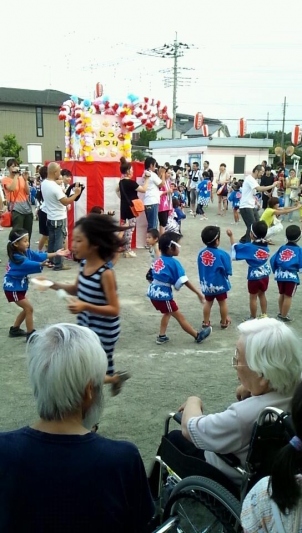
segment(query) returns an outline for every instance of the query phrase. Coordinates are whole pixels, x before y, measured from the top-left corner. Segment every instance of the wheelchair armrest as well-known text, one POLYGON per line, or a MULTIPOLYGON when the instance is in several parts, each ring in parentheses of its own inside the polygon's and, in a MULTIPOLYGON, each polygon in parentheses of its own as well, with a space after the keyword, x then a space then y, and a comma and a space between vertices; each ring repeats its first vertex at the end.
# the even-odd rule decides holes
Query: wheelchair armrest
POLYGON ((181 424, 182 416, 182 412, 176 412, 175 414, 174 412, 173 418, 179 425, 181 424))
POLYGON ((165 421, 164 428, 164 435, 166 435, 169 433, 169 429, 170 421, 171 419, 175 420, 178 424, 181 424, 181 421, 182 413, 178 412, 174 413, 175 412, 170 412, 165 421))
POLYGON ((233 468, 240 467, 241 467, 240 459, 234 454, 232 453, 227 454, 223 454, 217 453, 215 451, 215 455, 216 455, 221 459, 229 466, 233 468))

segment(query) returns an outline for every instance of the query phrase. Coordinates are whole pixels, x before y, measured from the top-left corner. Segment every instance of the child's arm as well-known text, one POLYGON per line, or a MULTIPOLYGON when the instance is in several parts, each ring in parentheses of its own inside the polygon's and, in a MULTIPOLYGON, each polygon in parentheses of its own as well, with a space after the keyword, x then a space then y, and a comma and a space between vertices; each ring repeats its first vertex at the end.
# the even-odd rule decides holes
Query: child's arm
POLYGON ((278 216, 289 213, 293 211, 297 210, 301 208, 301 205, 299 204, 293 207, 284 208, 280 209, 275 209, 274 212, 275 216, 278 216))
MULTIPOLYGON (((73 296, 77 296, 78 286, 78 279, 77 277, 74 284, 58 283, 55 282, 50 288, 54 290, 64 289, 69 295, 73 296)), ((41 277, 38 279, 46 279, 48 278, 41 277)))
POLYGON ((236 242, 234 238, 233 233, 229 228, 228 230, 227 228, 226 233, 230 239, 230 244, 233 246, 235 243, 236 242))
POLYGON ((177 215, 177 217, 179 220, 184 219, 186 218, 186 214, 178 207, 174 208, 174 209, 177 215))
POLYGON ((160 253, 158 242, 156 243, 155 243, 153 247, 154 253, 156 258, 159 258, 161 254, 160 253))
POLYGON ((114 274, 112 270, 108 269, 103 272, 102 277, 102 285, 107 301, 107 305, 97 305, 86 302, 79 300, 74 301, 69 303, 68 308, 72 314, 77 314, 83 311, 87 311, 91 313, 106 316, 116 317, 119 313, 119 304, 118 297, 116 289, 116 282, 114 274))
POLYGON ((202 304, 206 303, 205 302, 205 299, 204 294, 200 291, 198 291, 192 283, 189 280, 184 283, 190 290, 196 294, 202 304))
POLYGON ((47 259, 53 258, 53 257, 57 256, 61 256, 63 257, 69 255, 70 251, 67 249, 68 250, 62 249, 60 249, 55 252, 49 253, 47 253, 47 259))

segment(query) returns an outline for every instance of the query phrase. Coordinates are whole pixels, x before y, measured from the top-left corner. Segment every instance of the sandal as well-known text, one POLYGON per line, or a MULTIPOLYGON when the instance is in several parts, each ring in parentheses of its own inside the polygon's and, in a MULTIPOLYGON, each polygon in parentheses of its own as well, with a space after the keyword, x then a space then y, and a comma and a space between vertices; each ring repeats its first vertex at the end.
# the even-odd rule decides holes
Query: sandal
POLYGON ((230 317, 227 317, 225 324, 224 322, 223 324, 221 320, 220 323, 221 330, 222 329, 227 329, 230 324, 231 324, 231 320, 230 317))
POLYGON ((206 322, 203 321, 202 326, 202 328, 206 328, 211 326, 211 325, 210 321, 206 323, 206 322))
POLYGON ((118 381, 114 383, 112 383, 111 388, 111 395, 114 396, 118 395, 121 391, 123 385, 125 381, 129 379, 132 376, 126 371, 119 371, 114 374, 114 375, 119 377, 118 381))

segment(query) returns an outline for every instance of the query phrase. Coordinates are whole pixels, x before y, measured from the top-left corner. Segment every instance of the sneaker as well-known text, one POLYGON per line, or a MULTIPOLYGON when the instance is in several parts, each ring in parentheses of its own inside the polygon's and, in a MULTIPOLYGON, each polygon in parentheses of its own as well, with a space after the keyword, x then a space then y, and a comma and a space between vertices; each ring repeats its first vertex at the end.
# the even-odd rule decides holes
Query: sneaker
POLYGON ((123 385, 125 381, 129 379, 131 376, 129 372, 125 371, 119 371, 114 374, 115 376, 117 375, 119 376, 119 380, 111 385, 111 395, 114 396, 118 395, 121 391, 123 385))
POLYGON ((161 335, 163 336, 158 336, 156 340, 156 344, 161 345, 159 344, 163 344, 169 341, 169 337, 165 335, 161 335))
POLYGON ((32 338, 32 336, 36 331, 35 329, 33 330, 29 333, 26 333, 26 342, 31 342, 32 338))
POLYGON ((71 268, 72 267, 64 264, 63 266, 58 268, 59 267, 55 267, 54 266, 53 271, 55 271, 70 270, 71 268))
POLYGON ((137 255, 134 251, 131 250, 127 253, 131 256, 129 257, 137 257, 137 255))
POLYGON ((15 327, 11 326, 9 332, 9 337, 23 337, 27 335, 26 332, 18 327, 15 327))
POLYGON ((212 330, 212 328, 211 326, 203 328, 199 331, 195 340, 198 343, 200 343, 211 334, 212 330))
POLYGON ((293 320, 289 315, 285 316, 283 316, 279 313, 277 316, 277 319, 281 320, 283 322, 288 323, 293 322, 293 320))
POLYGON ((210 321, 207 323, 206 324, 203 320, 202 327, 202 328, 206 328, 210 327, 211 324, 210 321))
POLYGON ((269 316, 265 313, 263 313, 259 315, 258 318, 259 319, 266 318, 269 316))
POLYGON ((230 317, 227 317, 225 324, 224 322, 223 324, 221 320, 220 323, 221 330, 222 329, 227 329, 231 323, 231 321, 230 317))

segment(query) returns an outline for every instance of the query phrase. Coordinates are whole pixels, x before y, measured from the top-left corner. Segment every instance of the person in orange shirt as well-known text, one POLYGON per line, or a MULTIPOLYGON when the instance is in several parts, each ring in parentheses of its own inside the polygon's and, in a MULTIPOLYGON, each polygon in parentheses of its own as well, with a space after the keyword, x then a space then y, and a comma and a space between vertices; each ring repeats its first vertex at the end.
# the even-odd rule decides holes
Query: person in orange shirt
POLYGON ((7 161, 7 168, 9 172, 9 176, 2 179, 2 184, 8 205, 12 213, 12 225, 13 229, 22 229, 26 230, 29 236, 29 241, 31 236, 33 223, 33 217, 32 208, 29 199, 29 184, 26 178, 22 176, 16 159, 12 158, 7 161))

